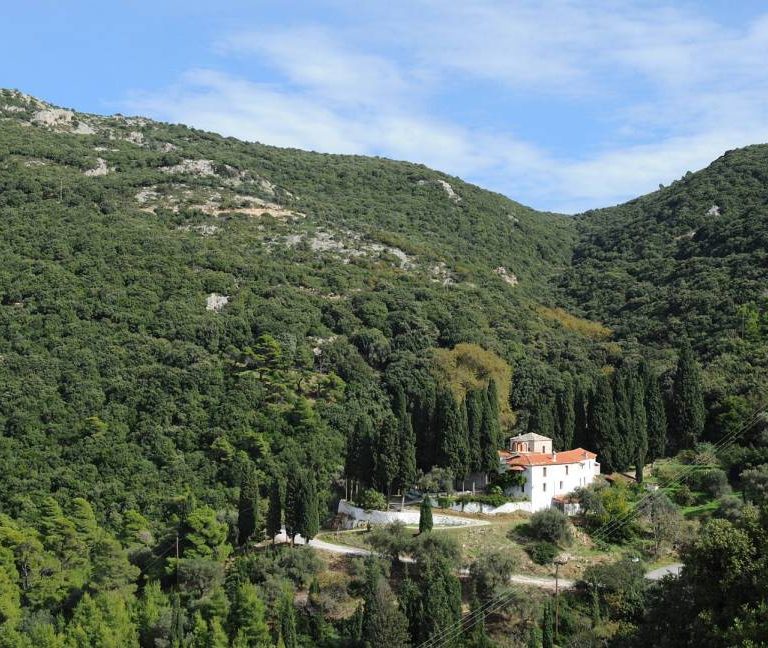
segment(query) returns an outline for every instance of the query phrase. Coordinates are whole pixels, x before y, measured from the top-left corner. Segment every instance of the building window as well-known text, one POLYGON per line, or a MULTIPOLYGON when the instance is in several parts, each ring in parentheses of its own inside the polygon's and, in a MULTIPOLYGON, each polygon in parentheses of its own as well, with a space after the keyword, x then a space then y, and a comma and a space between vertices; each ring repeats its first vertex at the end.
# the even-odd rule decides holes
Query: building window
POLYGON ((560 480, 559 485, 560 490, 564 489, 563 488, 563 482, 561 481, 560 480))
POLYGON ((546 477, 547 475, 547 469, 545 466, 543 469, 543 476, 546 477))
POLYGON ((543 491, 546 492, 546 490, 547 484, 545 483, 542 484, 543 488, 543 491))
POLYGON ((566 477, 569 473, 569 467, 567 464, 565 467, 565 471, 566 477))

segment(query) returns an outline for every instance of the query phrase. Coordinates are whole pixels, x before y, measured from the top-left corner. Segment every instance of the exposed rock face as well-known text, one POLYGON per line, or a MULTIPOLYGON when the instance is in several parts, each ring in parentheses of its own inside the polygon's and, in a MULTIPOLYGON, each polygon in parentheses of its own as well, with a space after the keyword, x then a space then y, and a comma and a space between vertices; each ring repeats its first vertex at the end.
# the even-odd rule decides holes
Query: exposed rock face
POLYGON ((162 170, 167 173, 174 174, 187 174, 199 176, 215 176, 216 174, 212 160, 199 159, 201 160, 184 159, 180 164, 168 167, 163 167, 162 170))
POLYGON ((95 168, 84 171, 84 175, 92 177, 108 175, 109 171, 106 160, 101 158, 97 158, 97 165, 95 168))
POLYGON ((707 210, 706 215, 711 217, 714 216, 720 216, 721 214, 720 209, 718 205, 712 205, 708 211, 707 210))
MULTIPOLYGON (((452 201, 457 203, 461 201, 461 197, 456 193, 451 185, 447 181, 440 179, 433 181, 442 188, 447 195, 452 201)), ((422 186, 426 185, 430 183, 430 181, 424 179, 417 181, 417 185, 422 186)))
POLYGON ((33 123, 44 126, 52 127, 64 124, 70 124, 74 117, 74 112, 65 109, 53 108, 49 108, 38 111, 30 118, 33 123))
POLYGON ((211 293, 206 300, 206 310, 214 312, 219 312, 228 304, 229 300, 229 296, 222 295, 215 293, 211 293))
POLYGON ((501 266, 492 271, 496 274, 501 277, 503 281, 512 286, 517 286, 519 283, 519 281, 515 274, 511 273, 505 267, 501 266))

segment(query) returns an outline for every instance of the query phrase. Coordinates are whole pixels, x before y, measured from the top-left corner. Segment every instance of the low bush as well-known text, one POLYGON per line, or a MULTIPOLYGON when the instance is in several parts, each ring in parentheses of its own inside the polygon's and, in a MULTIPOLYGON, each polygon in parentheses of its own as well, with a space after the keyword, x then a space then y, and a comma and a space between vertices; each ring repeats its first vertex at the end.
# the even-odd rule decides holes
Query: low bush
POLYGON ((552 563, 558 551, 557 546, 548 541, 540 541, 527 546, 526 551, 534 562, 540 565, 547 565, 552 563))
POLYGON ((534 513, 529 520, 529 533, 534 539, 548 542, 559 545, 569 544, 572 537, 569 520, 566 515, 559 510, 554 508, 550 508, 534 513))
POLYGON ((373 510, 387 510, 388 504, 385 496, 381 493, 373 489, 367 489, 361 493, 355 501, 356 505, 368 511, 373 510))

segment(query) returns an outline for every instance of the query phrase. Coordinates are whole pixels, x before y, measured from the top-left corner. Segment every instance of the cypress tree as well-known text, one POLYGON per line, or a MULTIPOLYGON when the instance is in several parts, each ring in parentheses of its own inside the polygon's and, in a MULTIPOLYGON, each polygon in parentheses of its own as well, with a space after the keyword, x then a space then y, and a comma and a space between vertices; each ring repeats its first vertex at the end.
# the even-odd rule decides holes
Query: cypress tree
POLYGON ((617 431, 614 406, 613 393, 609 376, 601 375, 597 382, 596 389, 589 406, 589 426, 594 438, 595 450, 602 468, 605 472, 610 473, 617 470, 619 460, 616 455, 617 431))
POLYGON ((643 377, 644 368, 641 367, 638 372, 633 372, 630 384, 630 399, 631 413, 635 438, 634 442, 635 458, 634 456, 635 474, 637 483, 643 483, 643 473, 648 447, 647 417, 644 400, 645 394, 645 381, 643 377))
POLYGON ((614 470, 621 471, 627 470, 634 461, 635 455, 635 431, 632 413, 630 391, 631 373, 628 368, 624 367, 613 373, 613 389, 616 429, 614 452, 614 470))
POLYGON ((308 472, 304 481, 305 486, 303 492, 303 508, 302 526, 300 532, 308 543, 319 531, 319 516, 318 499, 316 485, 316 481, 313 473, 308 472))
POLYGON ((433 519, 432 512, 431 499, 428 494, 427 496, 423 498, 420 508, 419 529, 419 534, 431 531, 433 527, 433 519))
POLYGON ((439 465, 450 468, 457 480, 462 479, 466 476, 467 443, 466 434, 461 422, 461 416, 455 400, 449 388, 443 387, 438 394, 436 406, 436 419, 439 436, 437 456, 439 465))
POLYGON ((653 460, 665 456, 667 441, 667 421, 666 412, 658 378, 649 371, 646 376, 644 400, 645 404, 647 421, 648 457, 653 460))
POLYGON ((553 616, 551 602, 548 600, 545 604, 544 608, 542 626, 542 648, 554 648, 554 629, 553 616))
POLYGON ((479 472, 483 470, 482 465, 482 453, 481 430, 483 422, 483 392, 479 390, 469 390, 464 401, 467 414, 468 461, 470 472, 479 472))
POLYGON ((401 584, 398 594, 400 606, 408 620, 409 635, 415 641, 419 640, 423 615, 423 611, 421 603, 421 592, 418 586, 407 574, 401 584))
POLYGON ((266 522, 266 528, 267 536, 274 542, 275 537, 281 532, 282 528, 283 501, 284 497, 284 489, 280 480, 276 477, 270 486, 269 495, 269 507, 266 522))
POLYGON ((319 531, 319 519, 317 497, 314 477, 307 471, 294 467, 289 475, 286 488, 285 519, 286 531, 293 544, 296 535, 302 535, 307 543, 319 531))
POLYGON ((573 446, 588 449, 595 449, 595 444, 589 427, 588 418, 589 404, 591 397, 591 386, 582 381, 575 386, 574 403, 574 437, 573 446))
POLYGON ((674 382, 672 407, 671 436, 674 441, 674 451, 693 447, 700 437, 704 427, 706 414, 701 381, 700 369, 690 345, 686 342, 680 351, 674 382))
POLYGON ((408 621, 400 609, 387 581, 383 578, 378 570, 370 568, 374 573, 367 580, 364 597, 363 632, 366 648, 398 648, 410 646, 410 639, 408 633, 408 621))
POLYGON ((555 402, 550 396, 540 395, 535 399, 529 420, 528 431, 545 436, 554 440, 559 447, 560 440, 557 436, 555 426, 555 402))
MULTIPOLYGON (((420 626, 420 636, 413 640, 420 641, 428 640, 450 628, 459 627, 461 620, 461 585, 454 573, 453 565, 443 556, 430 556, 424 560, 421 571, 420 584, 422 606, 423 614, 420 626)), ((457 648, 460 644, 461 637, 456 637, 452 640, 439 644, 451 648, 457 648)))
POLYGON ((556 402, 557 410, 559 438, 560 444, 558 448, 561 450, 565 450, 573 448, 576 423, 575 398, 573 382, 569 375, 565 383, 564 388, 558 392, 556 402))
POLYGON ((288 589, 281 598, 278 611, 279 617, 279 632, 286 648, 298 648, 298 637, 296 623, 296 617, 293 599, 293 594, 292 590, 288 589))
POLYGON ((529 630, 528 638, 527 643, 527 648, 540 648, 541 644, 539 640, 539 634, 537 626, 534 624, 532 624, 529 630))
POLYGON ((499 465, 498 451, 501 447, 501 439, 498 404, 495 383, 491 380, 483 396, 483 413, 480 437, 481 451, 481 471, 488 473, 496 472, 499 465))
POLYGON ((378 486, 382 492, 386 493, 388 500, 390 496, 393 483, 397 477, 400 465, 400 443, 398 429, 394 419, 387 417, 383 422, 378 434, 374 464, 378 486))
POLYGON ((238 542, 241 547, 252 537, 258 541, 262 537, 259 495, 259 489, 255 465, 249 464, 245 471, 241 484, 238 508, 238 542))
POLYGON ((399 464, 397 478, 397 483, 403 492, 415 482, 417 474, 416 461, 416 441, 411 416, 407 409, 405 394, 401 386, 395 391, 394 410, 398 423, 399 464))

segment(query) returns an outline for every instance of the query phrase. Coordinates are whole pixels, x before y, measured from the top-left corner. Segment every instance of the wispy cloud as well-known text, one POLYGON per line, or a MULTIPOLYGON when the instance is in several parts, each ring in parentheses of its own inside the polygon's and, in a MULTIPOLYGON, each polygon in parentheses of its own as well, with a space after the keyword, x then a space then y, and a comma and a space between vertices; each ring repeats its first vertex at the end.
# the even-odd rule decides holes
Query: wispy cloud
POLYGON ((727 149, 768 139, 768 70, 763 63, 768 53, 768 14, 736 29, 677 6, 598 2, 503 2, 447 3, 427 0, 394 6, 402 11, 367 10, 355 21, 306 25, 293 29, 259 28, 227 34, 214 46, 224 61, 252 62, 269 73, 269 82, 240 64, 237 75, 206 68, 187 71, 174 86, 155 93, 134 96, 129 103, 134 110, 252 140, 322 151, 382 155, 421 162, 482 184, 540 208, 574 211, 615 203, 656 187, 703 165, 727 149), (499 114, 490 126, 462 118, 460 110, 446 110, 442 103, 447 92, 470 104, 480 100, 493 107, 494 87, 502 94, 543 98, 567 121, 574 106, 583 114, 592 112, 601 136, 579 153, 526 138, 526 123, 506 124, 499 114), (486 96, 475 95, 479 83, 486 96))

